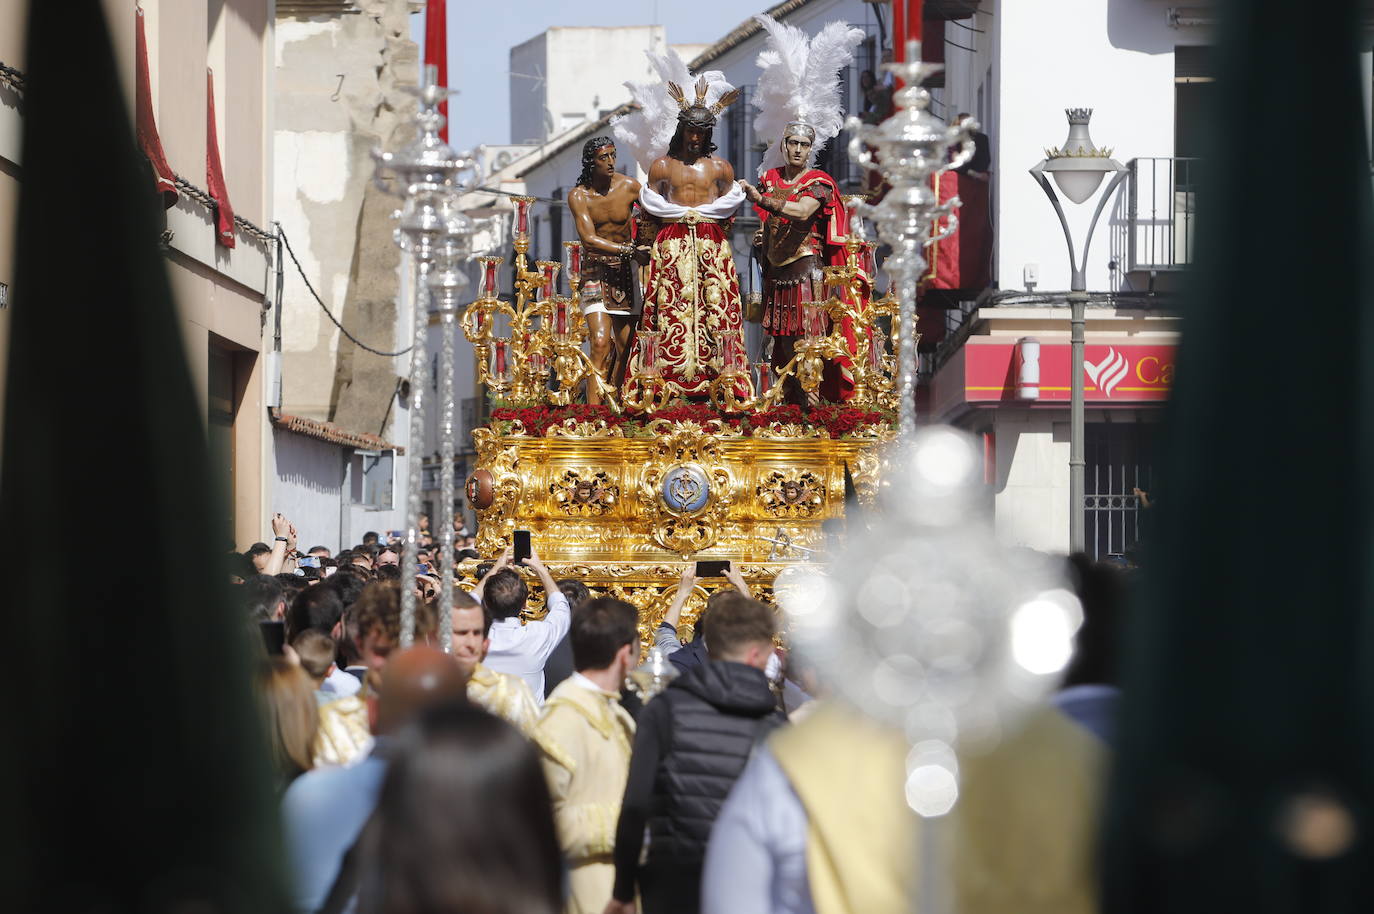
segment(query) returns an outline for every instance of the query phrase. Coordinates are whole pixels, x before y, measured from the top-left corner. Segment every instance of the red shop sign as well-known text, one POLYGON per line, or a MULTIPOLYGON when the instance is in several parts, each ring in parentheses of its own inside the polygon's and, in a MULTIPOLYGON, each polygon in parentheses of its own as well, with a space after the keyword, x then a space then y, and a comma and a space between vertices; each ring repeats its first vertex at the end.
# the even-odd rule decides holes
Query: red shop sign
MULTIPOLYGON (((1085 400, 1106 403, 1155 402, 1167 400, 1174 379, 1176 347, 1172 345, 1089 344, 1084 348, 1085 400)), ((968 344, 963 349, 965 401, 970 402, 1016 401, 1016 377, 1020 355, 1014 342, 1002 344, 968 344)), ((1039 355, 1039 402, 1066 402, 1070 401, 1071 345, 1065 344, 1041 344, 1039 355)))

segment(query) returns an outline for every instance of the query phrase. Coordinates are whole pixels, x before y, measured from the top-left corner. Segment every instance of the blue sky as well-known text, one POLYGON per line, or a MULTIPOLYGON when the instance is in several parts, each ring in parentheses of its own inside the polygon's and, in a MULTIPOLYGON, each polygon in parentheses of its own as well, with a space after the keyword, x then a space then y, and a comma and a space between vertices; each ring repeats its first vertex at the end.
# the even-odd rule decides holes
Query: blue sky
MULTIPOLYGON (((555 0, 493 0, 484 4, 470 0, 448 0, 449 62, 449 84, 462 92, 450 102, 452 123, 451 144, 461 150, 482 143, 505 143, 509 140, 508 73, 510 48, 554 26, 618 26, 662 23, 669 44, 708 43, 718 40, 746 18, 775 4, 769 0, 622 0, 572 3, 555 0)), ((412 36, 419 42, 423 41, 423 14, 412 15, 412 36)))

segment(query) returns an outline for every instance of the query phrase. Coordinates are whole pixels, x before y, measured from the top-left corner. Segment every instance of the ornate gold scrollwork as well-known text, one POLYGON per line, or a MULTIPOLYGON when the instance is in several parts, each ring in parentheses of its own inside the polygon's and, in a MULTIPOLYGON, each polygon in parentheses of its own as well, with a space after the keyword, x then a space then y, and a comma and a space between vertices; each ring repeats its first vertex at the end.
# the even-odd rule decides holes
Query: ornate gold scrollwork
POLYGON ((522 487, 519 447, 515 443, 505 444, 490 428, 477 428, 472 433, 478 456, 478 464, 491 473, 494 497, 487 508, 477 510, 479 527, 476 548, 482 555, 498 554, 505 546, 515 526, 516 507, 520 502, 522 487))
POLYGON ((860 503, 868 507, 873 507, 876 503, 878 487, 884 468, 883 451, 882 444, 876 443, 859 449, 856 459, 856 465, 852 464, 850 470, 860 503))
POLYGON ((792 478, 779 471, 773 471, 756 486, 756 494, 764 510, 772 517, 801 518, 811 517, 822 509, 825 499, 825 484, 811 472, 804 471, 792 478))
POLYGON ((752 434, 755 438, 766 439, 829 438, 829 434, 825 428, 817 426, 809 426, 798 423, 780 423, 775 422, 766 427, 755 429, 752 434))
POLYGON ((619 486, 613 483, 606 472, 588 470, 580 471, 568 468, 548 487, 553 501, 565 515, 583 517, 595 517, 610 513, 619 501, 619 486))
POLYGON ((569 418, 564 420, 559 424, 550 426, 545 433, 545 437, 592 438, 619 438, 624 436, 619 427, 609 425, 604 419, 590 420, 584 420, 569 418))

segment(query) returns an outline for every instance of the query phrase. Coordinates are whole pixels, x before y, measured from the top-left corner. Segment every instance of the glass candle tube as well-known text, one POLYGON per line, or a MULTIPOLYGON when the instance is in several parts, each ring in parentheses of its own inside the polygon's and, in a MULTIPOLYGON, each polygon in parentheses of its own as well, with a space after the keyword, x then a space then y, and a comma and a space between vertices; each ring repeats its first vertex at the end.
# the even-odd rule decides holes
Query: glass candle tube
POLYGON ((722 371, 726 373, 738 373, 744 370, 747 363, 744 355, 742 338, 739 331, 728 331, 722 335, 722 371))
POLYGON ((658 377, 661 373, 659 362, 659 340, 657 331, 642 331, 637 335, 640 344, 641 374, 650 377, 658 377))
POLYGON ((556 298, 554 306, 554 331, 557 336, 566 336, 568 329, 568 300, 561 298, 556 298))
POLYGON ((541 302, 547 301, 556 291, 554 285, 559 264, 551 261, 539 261, 537 265, 541 278, 541 283, 536 290, 536 301, 541 302))
POLYGON ((506 340, 496 340, 493 344, 492 362, 490 373, 493 379, 500 383, 510 383, 510 374, 507 349, 508 344, 506 340))
POLYGON ((529 210, 534 198, 524 197, 514 197, 515 213, 515 232, 518 239, 528 239, 529 227, 529 210))
POLYGON ((760 362, 755 364, 755 388, 758 396, 763 397, 769 393, 773 385, 773 375, 772 366, 766 362, 760 362))
POLYGON ((582 246, 580 242, 573 241, 564 243, 565 251, 565 274, 570 284, 580 277, 581 269, 582 246))
POLYGON ((484 257, 479 259, 482 264, 483 272, 481 291, 482 297, 493 298, 497 297, 498 285, 497 269, 503 258, 484 257))

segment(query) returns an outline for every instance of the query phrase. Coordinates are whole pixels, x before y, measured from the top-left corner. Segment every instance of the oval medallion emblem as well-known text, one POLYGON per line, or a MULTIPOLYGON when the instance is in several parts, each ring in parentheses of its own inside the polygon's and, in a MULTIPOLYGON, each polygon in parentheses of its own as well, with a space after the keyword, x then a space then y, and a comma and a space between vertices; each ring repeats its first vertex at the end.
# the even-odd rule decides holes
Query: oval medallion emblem
POLYGON ((669 510, 678 513, 694 513, 704 508, 710 499, 710 488, 709 479, 705 470, 697 464, 689 463, 674 467, 666 472, 662 479, 660 494, 663 501, 669 510))

